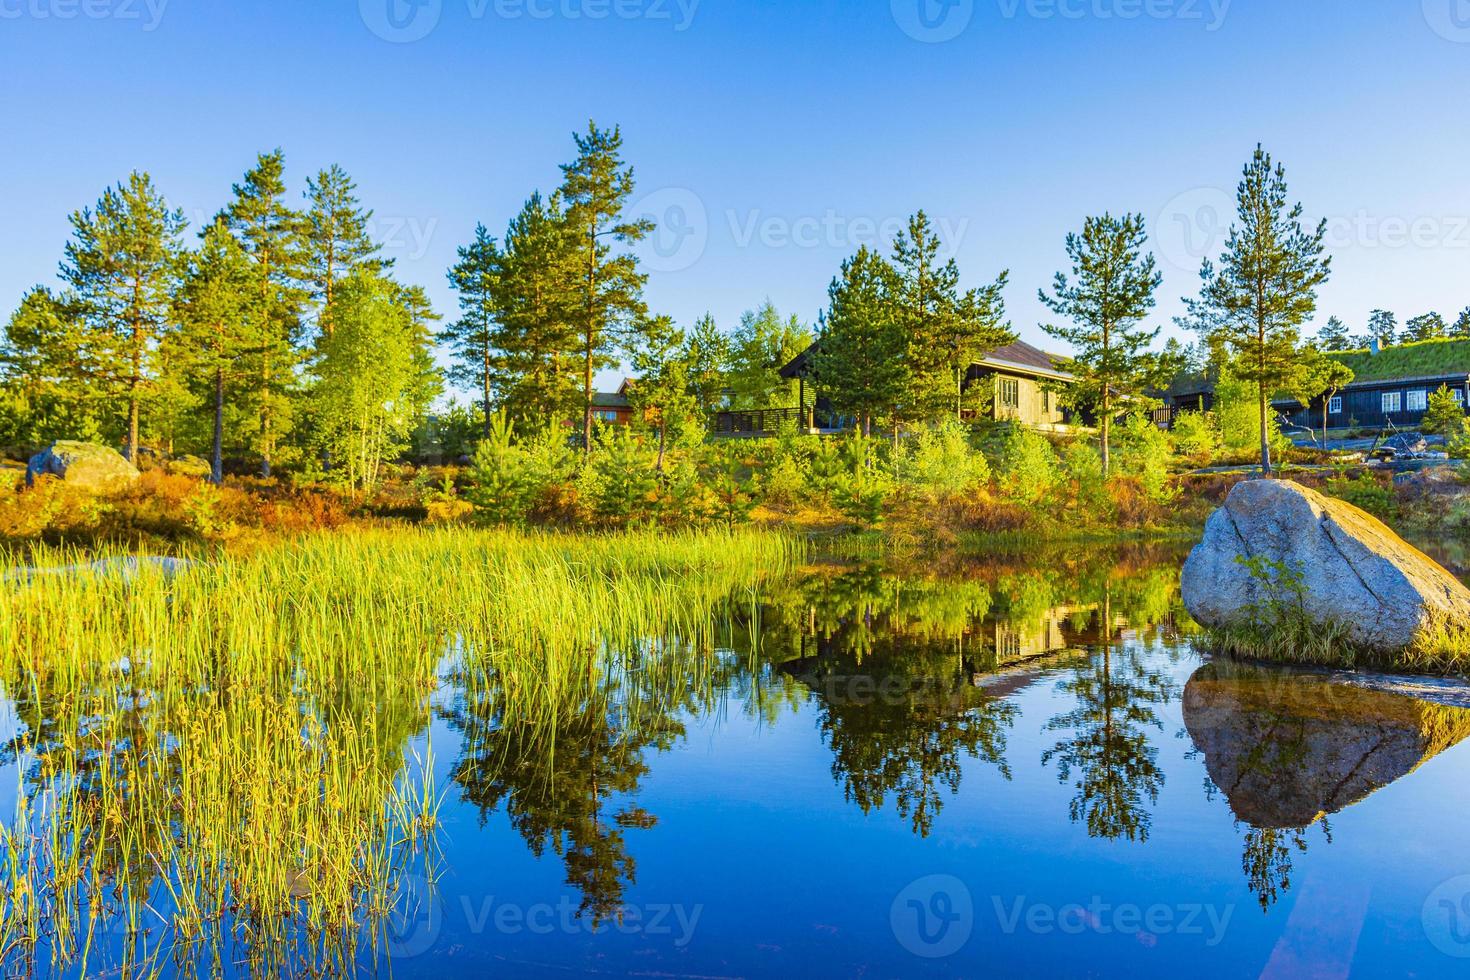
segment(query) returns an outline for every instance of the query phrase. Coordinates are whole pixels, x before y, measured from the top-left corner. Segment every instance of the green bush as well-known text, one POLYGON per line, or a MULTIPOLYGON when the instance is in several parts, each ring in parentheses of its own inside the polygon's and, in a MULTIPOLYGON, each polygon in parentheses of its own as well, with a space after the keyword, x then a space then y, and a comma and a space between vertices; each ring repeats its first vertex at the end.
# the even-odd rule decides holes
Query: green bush
POLYGON ((1212 459, 1221 447, 1221 436, 1214 417, 1201 412, 1184 412, 1175 418, 1172 433, 1177 451, 1182 455, 1197 459, 1212 459))
POLYGON ((1038 433, 1024 426, 1012 425, 1004 440, 1000 464, 1000 484, 1007 496, 1024 503, 1033 504, 1045 497, 1059 482, 1060 468, 1056 454, 1047 440, 1038 433))
POLYGON ((989 465, 983 454, 971 446, 968 429, 955 420, 947 420, 937 425, 922 430, 903 447, 898 463, 901 480, 931 500, 940 500, 961 495, 988 484, 991 477, 989 465))
POLYGON ((1168 435, 1143 414, 1131 415, 1122 429, 1118 459, 1120 475, 1135 477, 1139 480, 1148 499, 1158 503, 1167 502, 1178 494, 1169 481, 1169 464, 1173 455, 1168 435))

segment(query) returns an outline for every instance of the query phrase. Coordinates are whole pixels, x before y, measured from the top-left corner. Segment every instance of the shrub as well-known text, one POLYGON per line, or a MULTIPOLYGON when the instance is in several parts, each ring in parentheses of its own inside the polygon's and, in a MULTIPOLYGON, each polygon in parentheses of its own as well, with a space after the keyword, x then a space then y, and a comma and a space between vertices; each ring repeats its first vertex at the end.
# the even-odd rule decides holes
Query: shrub
POLYGON ((1038 502, 1057 485, 1059 477, 1059 462, 1049 442, 1038 433, 1024 426, 1012 425, 1005 438, 1001 456, 1001 484, 1005 493, 1013 499, 1029 504, 1038 502))
POLYGON ((1122 430, 1119 464, 1120 475, 1131 476, 1138 479, 1146 495, 1156 502, 1166 502, 1176 496, 1177 492, 1170 486, 1168 469, 1172 454, 1168 435, 1143 414, 1136 414, 1129 417, 1122 430))
POLYGON ((991 476, 989 465, 983 454, 972 447, 967 429, 956 420, 947 420, 938 425, 921 430, 903 449, 900 461, 903 480, 933 501, 964 494, 989 483, 991 476))
POLYGON ((1214 457, 1221 447, 1221 439, 1219 429, 1213 416, 1198 412, 1183 412, 1174 421, 1172 433, 1177 451, 1182 455, 1205 463, 1214 457))

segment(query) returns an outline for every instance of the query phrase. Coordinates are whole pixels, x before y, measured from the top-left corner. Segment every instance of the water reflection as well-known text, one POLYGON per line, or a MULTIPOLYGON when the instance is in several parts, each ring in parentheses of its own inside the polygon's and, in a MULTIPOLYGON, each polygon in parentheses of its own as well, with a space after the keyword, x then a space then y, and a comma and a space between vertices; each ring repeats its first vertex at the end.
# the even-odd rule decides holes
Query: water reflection
MULTIPOLYGON (((494 660, 447 675, 431 707, 413 684, 313 691, 135 691, 113 670, 86 679, 8 678, 18 734, 5 754, 22 762, 24 795, 34 801, 65 794, 72 800, 56 839, 66 842, 25 884, 45 894, 44 926, 56 951, 29 972, 74 972, 89 942, 112 951, 90 962, 148 967, 166 947, 178 971, 289 972, 307 962, 322 976, 354 972, 368 952, 353 916, 404 870, 398 840, 412 825, 378 817, 396 805, 407 747, 421 739, 432 712, 453 735, 441 773, 450 783, 425 792, 472 816, 474 847, 443 839, 443 862, 470 878, 485 853, 528 852, 581 901, 577 913, 591 926, 618 923, 651 872, 683 843, 660 824, 659 766, 688 748, 689 734, 782 729, 785 750, 818 762, 816 779, 835 805, 856 809, 930 859, 960 816, 1043 800, 1050 824, 1003 829, 1044 857, 1063 833, 1069 860, 1112 841, 1133 844, 1114 882, 1120 892, 1139 885, 1132 871, 1170 852, 1168 829, 1228 810, 1242 839, 1239 866, 1227 818, 1218 833, 1229 853, 1193 856, 1203 880, 1221 881, 1270 910, 1290 891, 1309 850, 1331 842, 1330 819, 1470 737, 1470 712, 1312 674, 1199 661, 1177 596, 1178 554, 1130 550, 954 560, 927 568, 885 563, 819 565, 720 606, 710 631, 601 646, 532 682, 494 660), (107 933, 90 923, 123 891, 157 914, 169 945, 144 943, 153 918, 107 933), (173 908, 174 896, 204 896, 204 906, 173 908), (1171 752, 1166 735, 1188 740, 1171 752)), ((740 820, 748 799, 710 799, 708 821, 740 820)), ((716 776, 734 786, 746 774, 711 755, 716 776)), ((783 774, 765 773, 753 792, 783 793, 783 774)), ((690 959, 690 973, 725 969, 717 959, 690 959)), ((491 869, 483 887, 500 895, 491 869)), ((791 833, 831 829, 815 822, 791 833)))
POLYGON ((1324 676, 1217 662, 1202 666, 1187 683, 1183 701, 1184 719, 1191 739, 1204 758, 1212 790, 1220 792, 1245 831, 1243 865, 1251 890, 1267 908, 1290 888, 1294 856, 1307 852, 1310 828, 1320 825, 1323 841, 1331 843, 1330 816, 1361 802, 1374 792, 1416 771, 1423 763, 1470 736, 1470 712, 1391 693, 1352 686, 1324 676))

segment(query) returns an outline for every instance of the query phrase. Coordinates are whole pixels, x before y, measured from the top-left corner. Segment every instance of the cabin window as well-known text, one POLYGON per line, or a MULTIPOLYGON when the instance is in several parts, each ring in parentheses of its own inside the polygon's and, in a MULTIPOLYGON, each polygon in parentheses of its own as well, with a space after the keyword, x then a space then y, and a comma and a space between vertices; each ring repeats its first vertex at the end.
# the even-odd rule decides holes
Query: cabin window
POLYGON ((1386 414, 1401 412, 1401 393, 1397 392, 1384 392, 1382 395, 1382 411, 1386 414))
POLYGON ((1343 400, 1341 396, 1331 398, 1329 406, 1329 410, 1330 414, 1341 414, 1343 409, 1343 400))
POLYGON ((999 401, 1002 407, 1012 409, 1018 409, 1020 405, 1019 380, 1002 378, 999 382, 999 401))
POLYGON ((1051 413, 1051 394, 1049 390, 1043 389, 1041 393, 1043 413, 1051 413))
POLYGON ((615 423, 618 419, 618 415, 616 411, 596 411, 593 415, 597 420, 608 423, 615 423))
POLYGON ((1408 411, 1413 412, 1418 412, 1427 411, 1428 405, 1428 392, 1425 390, 1416 390, 1407 392, 1407 401, 1406 406, 1408 411))
POLYGON ((1457 404, 1463 405, 1465 400, 1465 395, 1463 389, 1452 389, 1453 396, 1457 404))

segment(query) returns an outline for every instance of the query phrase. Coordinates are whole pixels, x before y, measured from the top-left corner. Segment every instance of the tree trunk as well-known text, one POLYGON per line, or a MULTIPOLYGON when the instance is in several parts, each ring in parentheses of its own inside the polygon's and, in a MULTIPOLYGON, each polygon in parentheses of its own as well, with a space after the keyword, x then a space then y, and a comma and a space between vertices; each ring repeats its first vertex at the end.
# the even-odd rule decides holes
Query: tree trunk
POLYGON ((1265 384, 1263 380, 1259 386, 1259 418, 1261 438, 1261 465, 1263 477, 1268 478, 1272 475, 1272 463, 1269 436, 1268 417, 1268 400, 1265 384))
POLYGON ((666 449, 666 420, 661 412, 659 426, 659 443, 656 470, 659 475, 661 480, 664 473, 666 449))
POLYGON ((592 434, 594 341, 596 333, 595 315, 596 249, 597 233, 595 223, 589 230, 589 261, 587 277, 586 314, 585 332, 584 391, 583 449, 584 455, 590 455, 592 434))
POLYGON ((223 481, 223 440, 225 397, 224 367, 218 366, 215 375, 215 398, 212 455, 211 463, 212 481, 215 485, 221 485, 223 481))
POLYGON ((1107 480, 1110 476, 1110 437, 1112 420, 1111 399, 1111 394, 1105 378, 1102 396, 1101 442, 1101 462, 1103 479, 1107 480))

